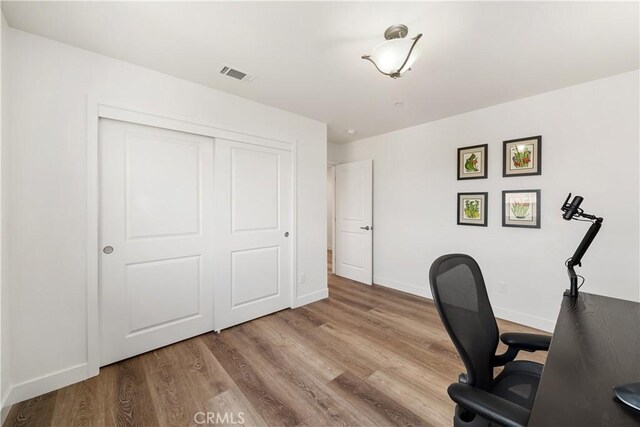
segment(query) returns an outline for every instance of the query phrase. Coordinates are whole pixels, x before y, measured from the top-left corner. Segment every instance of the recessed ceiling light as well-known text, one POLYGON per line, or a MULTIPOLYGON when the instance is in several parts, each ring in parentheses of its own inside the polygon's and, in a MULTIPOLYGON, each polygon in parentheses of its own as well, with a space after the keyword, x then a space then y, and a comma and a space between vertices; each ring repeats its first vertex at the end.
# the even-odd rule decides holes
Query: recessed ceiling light
POLYGON ((393 104, 395 105, 393 106, 400 108, 404 106, 404 103, 402 102, 397 102, 393 104))
POLYGON ((350 135, 353 135, 357 133, 357 130, 353 129, 350 129, 346 130, 346 133, 350 135))

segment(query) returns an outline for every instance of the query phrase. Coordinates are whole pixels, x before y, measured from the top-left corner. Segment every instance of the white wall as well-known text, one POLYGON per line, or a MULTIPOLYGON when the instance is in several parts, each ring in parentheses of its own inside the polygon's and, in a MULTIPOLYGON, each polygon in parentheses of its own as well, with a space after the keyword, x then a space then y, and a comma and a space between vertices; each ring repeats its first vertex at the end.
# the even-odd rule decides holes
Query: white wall
POLYGON ((340 144, 332 143, 328 142, 327 145, 327 160, 329 164, 339 164, 342 157, 342 153, 344 145, 340 144))
MULTIPOLYGON (((329 167, 327 170, 327 249, 333 249, 333 221, 335 198, 335 176, 333 167, 329 167)), ((327 145, 327 163, 330 165, 336 165, 340 163, 342 157, 343 145, 329 142, 327 145)))
POLYGON ((639 254, 638 194, 639 180, 637 161, 639 154, 639 72, 635 71, 350 143, 343 146, 342 162, 372 158, 374 162, 374 282, 430 297, 428 271, 432 262, 443 253, 461 252, 473 255, 482 268, 496 315, 549 330, 554 326, 563 291, 568 284, 564 262, 572 254, 588 227, 587 223, 562 221, 560 206, 569 192, 584 196, 583 209, 604 217, 604 227, 583 260, 584 266, 578 270, 587 278, 582 291, 638 301, 640 297, 638 268, 639 254), (508 189, 541 189, 542 229, 501 228, 501 191, 508 189), (502 178, 502 141, 542 134, 542 176, 502 178), (487 228, 456 225, 456 192, 489 191, 489 224, 487 228), (456 181, 456 151, 458 147, 489 143, 488 180, 456 181), (507 281, 508 294, 496 293, 497 281, 507 281))
POLYGON ((335 197, 334 170, 334 166, 329 166, 327 169, 327 177, 326 184, 327 188, 326 192, 327 202, 327 249, 332 250, 333 248, 333 223, 334 209, 335 197))
MULTIPOLYGON (((334 181, 335 177, 333 166, 332 167, 327 168, 327 249, 333 249, 333 221, 335 197, 335 193, 334 189, 335 185, 334 181)), ((327 145, 327 163, 330 165, 335 165, 340 163, 342 157, 343 145, 329 142, 327 145)))
POLYGON ((8 277, 11 294, 10 321, 12 326, 10 347, 13 358, 11 368, 13 386, 10 401, 27 398, 77 379, 87 361, 86 298, 86 121, 87 95, 151 109, 190 118, 197 122, 218 124, 224 128, 276 139, 298 141, 298 255, 298 274, 306 274, 306 283, 297 285, 298 304, 327 296, 325 215, 326 209, 326 124, 175 78, 19 31, 10 28, 8 46, 10 101, 8 107, 10 116, 8 166, 2 174, 12 182, 8 192, 9 217, 6 229, 11 233, 7 250, 12 264, 8 277))
MULTIPOLYGON (((7 215, 5 213, 7 206, 5 199, 7 193, 5 189, 7 182, 2 173, 0 173, 0 290, 0 425, 8 414, 8 407, 5 408, 5 402, 8 397, 10 382, 9 319, 9 306, 8 283, 5 279, 8 269, 6 246, 7 233, 4 232, 7 215)), ((7 63, 5 59, 7 51, 6 47, 8 26, 4 14, 0 14, 0 81, 2 82, 0 90, 0 115, 2 119, 0 125, 0 171, 4 171, 7 156, 6 145, 7 138, 5 137, 7 128, 4 123, 8 122, 7 108, 3 108, 7 103, 9 91, 4 82, 7 74, 5 70, 7 63)))

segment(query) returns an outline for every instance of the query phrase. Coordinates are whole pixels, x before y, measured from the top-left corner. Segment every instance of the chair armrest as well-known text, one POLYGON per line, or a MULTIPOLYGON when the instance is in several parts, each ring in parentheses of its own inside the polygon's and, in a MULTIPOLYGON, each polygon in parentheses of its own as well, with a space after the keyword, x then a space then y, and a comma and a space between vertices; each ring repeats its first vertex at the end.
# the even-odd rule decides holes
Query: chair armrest
POLYGON ((465 384, 456 383, 450 385, 447 391, 452 400, 462 407, 486 419, 507 427, 526 427, 530 416, 530 411, 516 404, 478 388, 465 384))
POLYGON ((537 351, 539 350, 548 351, 551 341, 552 336, 538 334, 516 333, 504 333, 500 336, 500 340, 507 346, 527 351, 537 351))

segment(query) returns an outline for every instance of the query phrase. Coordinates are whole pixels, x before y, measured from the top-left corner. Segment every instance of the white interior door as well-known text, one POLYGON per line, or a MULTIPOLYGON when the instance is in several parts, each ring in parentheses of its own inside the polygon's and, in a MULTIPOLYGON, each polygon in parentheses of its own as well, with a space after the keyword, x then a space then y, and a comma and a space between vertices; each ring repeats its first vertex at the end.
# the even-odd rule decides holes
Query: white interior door
POLYGON ((100 263, 100 364, 104 365, 209 331, 213 328, 213 138, 112 120, 101 119, 99 125, 101 196, 100 238, 102 251, 100 263))
POLYGON ((336 166, 336 224, 334 249, 335 253, 335 274, 344 277, 367 284, 372 285, 372 257, 373 253, 372 240, 373 231, 372 224, 373 209, 372 200, 373 187, 372 160, 365 160, 336 166))
POLYGON ((292 202, 293 196, 292 158, 291 151, 267 145, 257 145, 216 139, 215 181, 216 185, 216 253, 215 326, 220 330, 291 306, 293 230, 292 202))

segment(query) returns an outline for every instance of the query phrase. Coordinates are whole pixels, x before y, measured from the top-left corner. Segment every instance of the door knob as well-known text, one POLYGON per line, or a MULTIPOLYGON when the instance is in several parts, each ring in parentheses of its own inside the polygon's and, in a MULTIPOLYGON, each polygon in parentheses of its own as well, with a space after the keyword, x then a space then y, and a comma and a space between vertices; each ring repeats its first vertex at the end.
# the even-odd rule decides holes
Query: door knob
POLYGON ((103 248, 103 252, 106 254, 111 254, 113 252, 114 248, 111 246, 106 246, 103 248))
POLYGON ((289 232, 285 232, 284 235, 286 237, 290 236, 289 235, 289 232))
POLYGON ((370 226, 366 226, 364 227, 360 227, 360 229, 366 230, 370 230, 370 226))

